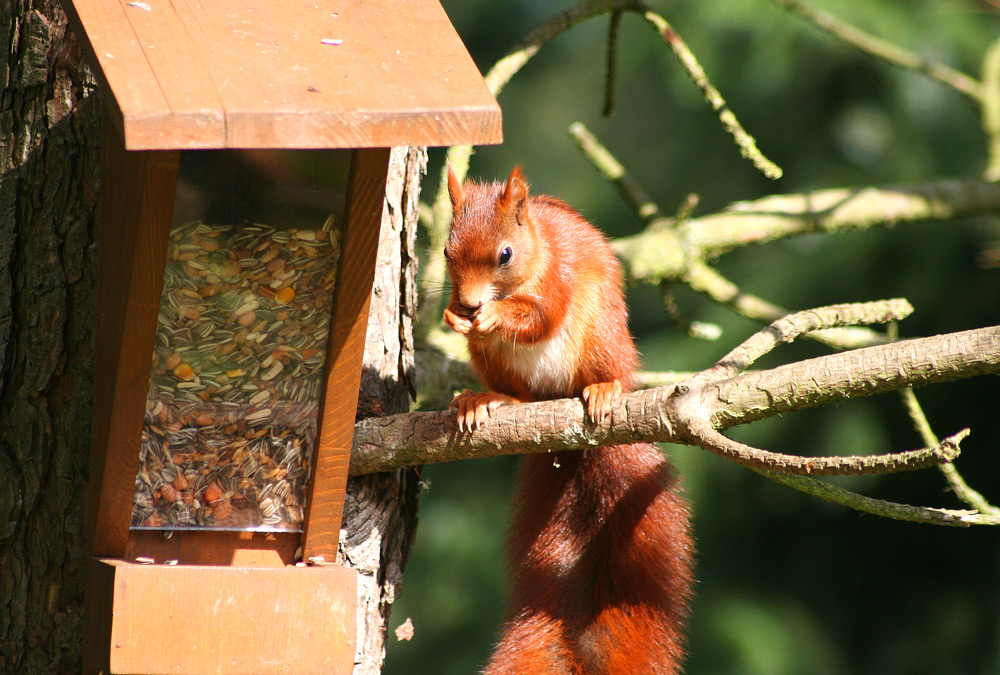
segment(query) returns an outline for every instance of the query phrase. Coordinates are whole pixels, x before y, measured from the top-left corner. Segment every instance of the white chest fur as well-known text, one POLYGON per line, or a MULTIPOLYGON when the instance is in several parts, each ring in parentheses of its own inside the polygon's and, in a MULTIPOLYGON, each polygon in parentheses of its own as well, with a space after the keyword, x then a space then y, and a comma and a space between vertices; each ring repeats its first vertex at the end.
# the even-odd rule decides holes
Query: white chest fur
POLYGON ((579 357, 579 342, 572 339, 569 328, 571 321, 564 321, 557 332, 547 339, 529 343, 505 340, 495 336, 491 347, 501 353, 504 360, 515 373, 524 379, 535 394, 541 396, 568 396, 579 357))

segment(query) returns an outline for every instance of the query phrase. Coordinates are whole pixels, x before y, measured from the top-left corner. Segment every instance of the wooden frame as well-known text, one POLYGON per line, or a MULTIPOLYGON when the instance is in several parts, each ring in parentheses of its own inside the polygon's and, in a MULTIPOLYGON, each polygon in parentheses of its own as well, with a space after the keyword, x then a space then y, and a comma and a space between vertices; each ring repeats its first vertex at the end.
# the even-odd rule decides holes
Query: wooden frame
POLYGON ((94 360, 95 368, 91 458, 87 518, 91 553, 104 557, 125 557, 128 544, 129 524, 142 423, 154 340, 179 159, 179 152, 128 152, 106 114, 102 128, 102 189, 99 201, 100 221, 98 235, 99 259, 97 286, 97 319, 94 360))
MULTIPOLYGON (((176 532, 168 541, 154 532, 129 531, 135 476, 154 341, 179 158, 179 153, 127 152, 113 126, 105 122, 102 161, 103 183, 99 245, 103 254, 124 264, 99 266, 98 303, 101 308, 95 354, 95 411, 88 518, 92 554, 99 557, 171 559, 186 563, 276 565, 291 564, 301 536, 297 533, 176 532)), ((333 318, 328 345, 327 374, 319 424, 314 473, 305 526, 304 557, 335 560, 356 410, 361 363, 389 158, 389 149, 355 150, 349 186, 333 318)))
POLYGON ((314 474, 306 519, 303 556, 307 560, 319 558, 332 562, 336 557, 352 443, 361 375, 361 370, 390 155, 389 149, 356 150, 352 164, 342 248, 342 256, 335 293, 335 313, 330 330, 327 359, 327 374, 320 416, 314 474))

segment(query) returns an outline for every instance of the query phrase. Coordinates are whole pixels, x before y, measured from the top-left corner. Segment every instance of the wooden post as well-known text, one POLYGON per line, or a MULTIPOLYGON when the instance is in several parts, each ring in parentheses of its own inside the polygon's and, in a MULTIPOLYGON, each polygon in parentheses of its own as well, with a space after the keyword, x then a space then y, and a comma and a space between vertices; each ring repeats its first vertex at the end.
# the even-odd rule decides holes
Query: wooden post
POLYGON ((102 187, 99 205, 97 320, 95 345, 94 420, 88 502, 88 525, 92 555, 120 557, 126 554, 141 432, 163 279, 163 269, 172 214, 179 159, 179 152, 126 152, 123 139, 106 113, 102 127, 102 187))
POLYGON ((323 558, 327 562, 335 561, 343 507, 357 405, 365 338, 390 154, 389 149, 357 150, 352 165, 343 238, 341 263, 335 293, 335 312, 330 330, 326 367, 327 374, 319 424, 312 492, 308 504, 303 559, 323 558))

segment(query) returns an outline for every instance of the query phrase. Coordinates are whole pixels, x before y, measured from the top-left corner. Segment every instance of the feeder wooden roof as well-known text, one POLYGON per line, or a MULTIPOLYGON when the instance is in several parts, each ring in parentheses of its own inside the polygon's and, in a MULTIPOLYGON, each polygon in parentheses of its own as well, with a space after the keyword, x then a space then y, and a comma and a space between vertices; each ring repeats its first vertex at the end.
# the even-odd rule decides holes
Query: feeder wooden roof
POLYGON ((488 144, 501 142, 501 112, 437 0, 63 0, 70 19, 114 99, 113 113, 129 150, 236 148, 332 148, 416 145, 488 144))

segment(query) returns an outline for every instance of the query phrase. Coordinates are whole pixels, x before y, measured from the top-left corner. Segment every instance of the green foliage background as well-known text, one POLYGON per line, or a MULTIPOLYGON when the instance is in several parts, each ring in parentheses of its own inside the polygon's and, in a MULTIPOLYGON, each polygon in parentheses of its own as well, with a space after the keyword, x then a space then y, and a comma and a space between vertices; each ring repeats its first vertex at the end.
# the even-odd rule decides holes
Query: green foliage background
MULTIPOLYGON (((469 175, 503 179, 514 164, 522 164, 534 190, 565 198, 612 237, 638 231, 640 224, 577 151, 565 132, 571 122, 582 119, 668 212, 692 192, 702 197, 697 213, 709 213, 737 200, 815 188, 894 183, 982 173, 987 155, 977 109, 960 94, 917 74, 876 62, 763 0, 689 2, 661 0, 653 4, 683 36, 763 152, 786 170, 780 182, 768 181, 742 158, 661 40, 636 16, 625 15, 620 41, 618 111, 610 120, 601 118, 607 16, 588 21, 544 48, 501 94, 506 143, 479 149, 469 175)), ((1000 537, 995 530, 938 529, 862 516, 788 490, 700 450, 670 445, 664 449, 681 469, 693 507, 699 582, 690 628, 688 673, 805 674, 1000 674, 1000 537)), ((900 328, 906 338, 996 324, 1000 305, 1000 269, 989 265, 1000 235, 995 218, 915 225, 834 236, 813 236, 737 251, 719 261, 720 269, 747 290, 795 310, 829 303, 905 296, 917 310, 900 328)), ((503 615, 503 543, 515 462, 500 458, 427 467, 417 543, 390 626, 411 618, 416 631, 412 642, 390 641, 387 675, 472 673, 485 662, 503 615)), ((816 0, 813 4, 898 44, 978 76, 985 47, 1000 35, 997 4, 970 0, 816 0)), ((896 396, 887 396, 767 421, 737 431, 739 438, 761 446, 806 454, 875 452, 920 446, 896 396)), ((725 330, 716 343, 690 340, 666 317, 657 288, 634 288, 630 295, 632 325, 648 370, 703 369, 756 329, 755 325, 681 288, 677 299, 688 319, 716 322, 725 330)), ((1000 503, 996 378, 980 378, 918 392, 938 435, 973 427, 957 467, 987 498, 1000 503)), ((528 31, 569 4, 523 0, 487 3, 445 0, 446 9, 483 73, 528 31)), ((932 506, 960 507, 935 470, 915 474, 845 480, 845 485, 876 497, 932 506)), ((780 348, 762 367, 823 352, 809 343, 780 348)), ((430 200, 442 155, 434 153, 424 195, 430 200)))

